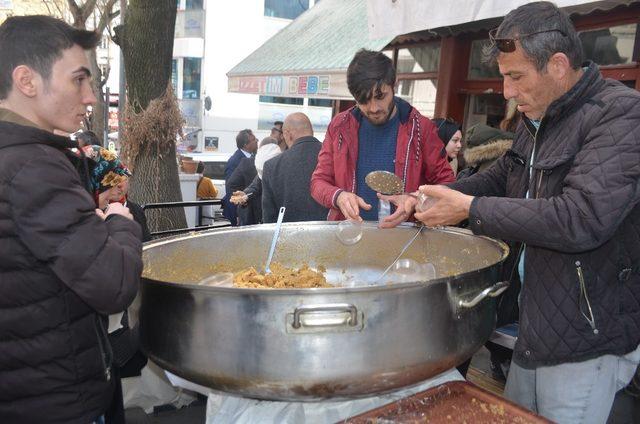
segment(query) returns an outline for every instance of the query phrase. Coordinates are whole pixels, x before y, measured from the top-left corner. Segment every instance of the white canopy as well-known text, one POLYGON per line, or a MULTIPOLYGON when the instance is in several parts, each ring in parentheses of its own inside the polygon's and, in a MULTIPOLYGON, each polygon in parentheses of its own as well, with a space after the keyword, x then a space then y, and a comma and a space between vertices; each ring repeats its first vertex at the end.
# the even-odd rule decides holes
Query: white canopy
MULTIPOLYGON (((413 32, 451 26, 504 16, 511 10, 532 1, 529 0, 367 0, 367 7, 369 38, 374 39, 385 37, 392 37, 413 32)), ((558 7, 565 8, 570 13, 587 14, 597 9, 608 10, 622 4, 631 4, 637 0, 604 1, 582 0, 555 0, 554 2, 558 7)))

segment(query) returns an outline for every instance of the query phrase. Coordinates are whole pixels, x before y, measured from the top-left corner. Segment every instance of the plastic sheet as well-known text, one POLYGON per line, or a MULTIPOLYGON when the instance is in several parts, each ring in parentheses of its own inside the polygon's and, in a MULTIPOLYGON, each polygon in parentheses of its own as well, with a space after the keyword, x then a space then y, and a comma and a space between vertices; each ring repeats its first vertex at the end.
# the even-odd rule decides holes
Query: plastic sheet
POLYGON ((292 402, 264 401, 232 396, 218 392, 209 393, 207 405, 206 424, 225 424, 229 423, 242 424, 270 423, 313 424, 334 423, 372 409, 395 401, 449 381, 464 380, 457 370, 452 369, 421 383, 398 390, 387 394, 354 400, 334 402, 330 401, 318 402, 292 402))

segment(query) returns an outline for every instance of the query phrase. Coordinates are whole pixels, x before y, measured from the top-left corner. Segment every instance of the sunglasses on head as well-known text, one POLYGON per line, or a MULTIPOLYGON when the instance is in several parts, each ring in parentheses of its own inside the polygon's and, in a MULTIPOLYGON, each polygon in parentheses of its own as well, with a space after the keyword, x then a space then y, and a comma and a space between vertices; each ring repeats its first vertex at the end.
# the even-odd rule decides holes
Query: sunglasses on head
POLYGON ((530 36, 543 33, 552 32, 556 31, 561 33, 561 35, 566 37, 567 35, 565 32, 559 29, 551 29, 533 32, 531 33, 518 35, 517 37, 509 38, 497 38, 496 35, 498 28, 495 28, 489 32, 489 38, 491 43, 497 47, 499 51, 506 53, 510 53, 516 51, 516 42, 530 36))

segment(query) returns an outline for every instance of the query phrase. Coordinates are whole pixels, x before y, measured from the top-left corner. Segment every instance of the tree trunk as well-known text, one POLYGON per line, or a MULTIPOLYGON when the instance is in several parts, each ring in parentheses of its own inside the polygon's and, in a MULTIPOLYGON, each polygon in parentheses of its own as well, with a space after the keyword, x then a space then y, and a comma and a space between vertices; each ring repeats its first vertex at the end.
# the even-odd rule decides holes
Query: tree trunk
MULTIPOLYGON (((149 105, 151 101, 164 95, 170 80, 176 13, 177 9, 175 0, 130 0, 125 15, 124 24, 116 28, 114 40, 122 49, 126 74, 128 103, 134 113, 142 113, 149 105)), ((129 140, 125 137, 124 143, 139 143, 140 148, 136 149, 130 193, 132 200, 138 203, 182 201, 175 150, 175 133, 163 140, 129 140)), ((166 230, 186 227, 184 209, 180 208, 152 210, 147 213, 150 231, 166 230)), ((150 125, 148 129, 152 132, 155 125, 150 125)), ((126 115, 125 120, 134 119, 126 115)), ((163 126, 158 123, 157 127, 163 126)))
POLYGON ((104 138, 105 120, 105 110, 108 111, 108 98, 105 102, 105 95, 103 91, 104 84, 106 83, 106 75, 102 76, 102 71, 98 65, 97 60, 96 49, 88 51, 88 55, 91 69, 93 82, 97 100, 92 109, 92 115, 89 130, 93 131, 104 146, 106 145, 104 138))

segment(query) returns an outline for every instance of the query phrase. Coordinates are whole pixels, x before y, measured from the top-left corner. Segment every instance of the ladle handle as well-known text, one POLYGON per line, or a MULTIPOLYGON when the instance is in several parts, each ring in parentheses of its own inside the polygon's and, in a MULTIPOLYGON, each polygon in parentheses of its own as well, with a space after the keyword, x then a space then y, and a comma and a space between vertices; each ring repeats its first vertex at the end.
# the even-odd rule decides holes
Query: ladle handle
POLYGON ((270 273, 270 265, 272 260, 279 235, 280 230, 282 223, 286 208, 284 206, 280 208, 276 224, 275 230, 270 248, 267 261, 265 267, 265 274, 270 273))
POLYGON ((501 294, 507 289, 509 285, 509 281, 503 281, 497 283, 494 285, 483 290, 472 299, 467 301, 460 299, 458 302, 458 307, 463 308, 473 308, 484 299, 487 297, 496 297, 501 294))

